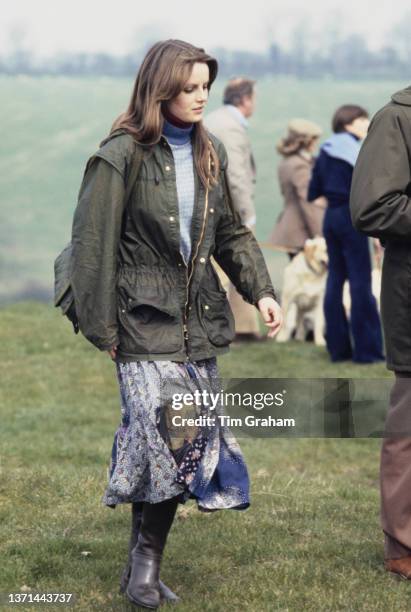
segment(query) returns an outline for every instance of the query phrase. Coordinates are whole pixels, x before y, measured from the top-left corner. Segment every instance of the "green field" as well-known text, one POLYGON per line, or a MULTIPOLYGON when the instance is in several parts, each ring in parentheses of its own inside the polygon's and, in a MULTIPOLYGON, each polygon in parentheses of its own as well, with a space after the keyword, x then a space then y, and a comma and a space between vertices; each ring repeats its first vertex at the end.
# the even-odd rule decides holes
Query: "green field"
MULTIPOLYGON (((1 205, 0 214, 0 302, 29 297, 49 299, 53 283, 52 270, 54 258, 69 239, 73 212, 85 162, 108 132, 113 120, 127 106, 132 84, 131 79, 46 77, 40 78, 2 76, 0 80, 3 112, 0 121, 3 145, 0 160, 1 205)), ((304 116, 320 123, 328 135, 331 114, 339 104, 350 102, 362 104, 372 113, 389 99, 390 94, 406 84, 395 82, 368 82, 300 81, 294 79, 276 78, 259 83, 257 112, 250 122, 250 133, 255 151, 258 173, 256 200, 258 217, 257 236, 261 242, 267 239, 281 206, 276 177, 277 156, 274 145, 282 134, 289 119, 295 116, 304 116)), ((279 285, 285 257, 264 249, 275 284, 279 285)), ((210 110, 219 105, 223 83, 218 82, 212 90, 209 105, 210 110)))
MULTIPOLYGON (((101 504, 113 436, 121 416, 114 367, 110 359, 71 331, 71 325, 52 307, 31 300, 3 306, 0 319, 0 357, 2 365, 0 392, 0 593, 30 588, 34 591, 73 592, 77 597, 76 610, 134 610, 118 592, 118 580, 126 554, 129 525, 129 507, 107 508, 101 504)), ((247 512, 198 513, 192 502, 181 508, 170 537, 163 568, 163 578, 184 600, 176 609, 189 612, 333 611, 406 612, 411 608, 410 585, 385 573, 382 565, 383 545, 379 522, 378 470, 380 439, 259 439, 245 438, 240 441, 249 467, 252 486, 252 505, 247 512)), ((0 211, 0 303, 30 297, 50 300, 54 257, 69 239, 72 215, 85 162, 109 129, 113 119, 126 106, 132 82, 112 79, 26 78, 1 78, 3 151, 0 157, 2 205, 0 211)), ((258 167, 257 202, 257 237, 266 241, 281 205, 276 179, 275 144, 289 118, 300 115, 320 122, 326 131, 332 111, 341 103, 358 102, 374 112, 401 83, 301 82, 291 79, 277 79, 259 83, 259 109, 250 126, 258 167)), ((330 364, 326 350, 309 344, 267 342, 249 346, 236 346, 218 361, 223 377, 285 377, 391 379, 384 365, 330 364)), ((274 282, 278 287, 285 256, 265 250, 274 282)), ((219 104, 222 83, 212 90, 210 110, 219 104)))
MULTIPOLYGON (((106 508, 101 503, 113 435, 121 416, 114 367, 108 356, 73 334, 70 326, 54 308, 30 301, 4 308, 0 322, 0 352, 2 367, 1 403, 0 592, 18 591, 27 587, 35 591, 74 592, 77 599, 75 610, 121 611, 134 609, 118 592, 118 580, 126 554, 130 507, 106 508)), ((246 512, 225 511, 210 515, 197 512, 193 501, 181 508, 170 536, 163 567, 163 577, 184 599, 178 610, 190 612, 340 611, 405 612, 410 609, 410 585, 387 574, 382 567, 382 536, 379 526, 378 466, 380 440, 302 439, 244 439, 240 441, 251 473, 252 505, 246 512)), ((293 343, 282 345, 270 342, 252 346, 238 346, 219 360, 223 376, 310 376, 370 378, 391 377, 383 365, 338 367, 330 363, 324 349, 293 343)))

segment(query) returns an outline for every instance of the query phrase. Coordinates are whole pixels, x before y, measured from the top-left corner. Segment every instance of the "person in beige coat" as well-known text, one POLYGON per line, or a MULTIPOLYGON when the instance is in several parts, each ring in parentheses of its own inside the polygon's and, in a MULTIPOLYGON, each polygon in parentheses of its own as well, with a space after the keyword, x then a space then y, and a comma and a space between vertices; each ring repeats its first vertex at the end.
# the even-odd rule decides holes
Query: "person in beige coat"
POLYGON ((277 144, 277 150, 283 157, 278 167, 278 175, 280 186, 284 201, 284 207, 277 220, 269 241, 272 246, 278 250, 288 253, 290 258, 303 249, 305 241, 316 236, 322 236, 322 226, 326 203, 324 197, 308 204, 307 198, 308 186, 310 181, 313 163, 313 155, 323 130, 316 123, 303 119, 292 119, 288 125, 288 135, 277 144))
MULTIPOLYGON (((228 157, 227 176, 233 204, 240 216, 242 223, 253 231, 255 230, 256 216, 254 201, 254 189, 256 177, 256 168, 249 137, 247 133, 248 119, 253 114, 255 107, 255 81, 244 78, 236 78, 229 81, 224 91, 224 105, 208 115, 205 120, 205 124, 209 131, 222 141, 227 151, 228 157)), ((228 291, 229 302, 235 318, 236 332, 236 340, 248 340, 259 339, 259 328, 256 310, 252 305, 246 303, 221 269, 213 262, 224 288, 228 291)))

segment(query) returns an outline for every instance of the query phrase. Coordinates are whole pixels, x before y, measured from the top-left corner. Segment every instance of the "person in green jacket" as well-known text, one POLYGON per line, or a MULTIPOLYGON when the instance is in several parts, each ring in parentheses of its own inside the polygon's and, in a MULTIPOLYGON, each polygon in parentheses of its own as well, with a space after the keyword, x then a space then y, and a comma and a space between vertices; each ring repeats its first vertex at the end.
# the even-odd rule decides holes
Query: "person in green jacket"
MULTIPOLYGON (((217 355, 226 352, 234 336, 234 322, 227 298, 211 261, 212 255, 247 302, 257 307, 269 329, 268 336, 272 338, 280 328, 282 316, 262 253, 251 231, 242 224, 231 200, 226 176, 227 156, 223 145, 203 127, 202 118, 211 85, 217 76, 217 62, 200 48, 172 39, 152 46, 139 69, 128 109, 115 121, 111 134, 87 165, 73 222, 73 267, 71 282, 80 331, 100 350, 107 351, 116 364, 121 397, 121 422, 114 439, 109 481, 103 500, 108 507, 127 502, 132 504, 132 526, 128 560, 120 584, 132 603, 156 609, 162 600, 177 598, 159 579, 160 562, 178 503, 193 497, 201 510, 244 509, 249 506, 248 475, 241 451, 227 428, 219 425, 219 418, 207 426, 173 427, 173 394, 177 389, 180 398, 186 391, 209 391, 218 384, 217 355), (137 158, 141 167, 129 201, 125 202, 127 178, 137 158)), ((210 407, 205 401, 194 407, 187 401, 177 413, 184 417, 210 417, 210 407)))
POLYGON ((385 537, 385 568, 410 580, 411 577, 411 387, 411 86, 395 93, 387 104, 374 115, 367 136, 360 151, 353 175, 350 202, 353 224, 358 230, 379 239, 385 248, 382 276, 381 309, 386 348, 387 367, 395 373, 395 381, 391 393, 381 452, 380 483, 381 491, 381 522, 385 537))

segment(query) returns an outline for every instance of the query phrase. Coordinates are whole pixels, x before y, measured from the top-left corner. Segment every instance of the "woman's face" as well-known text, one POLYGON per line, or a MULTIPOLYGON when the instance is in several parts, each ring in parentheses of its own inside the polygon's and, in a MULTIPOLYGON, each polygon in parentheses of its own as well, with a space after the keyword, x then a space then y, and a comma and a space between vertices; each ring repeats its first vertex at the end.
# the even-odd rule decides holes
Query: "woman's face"
POLYGON ((186 83, 181 93, 168 103, 168 108, 169 112, 182 121, 189 123, 199 122, 202 118, 208 98, 209 76, 209 66, 205 63, 194 63, 190 77, 186 83))
POLYGON ((319 137, 313 137, 309 142, 306 148, 310 153, 314 153, 316 150, 319 143, 319 137))
POLYGON ((365 139, 368 129, 370 122, 367 117, 360 117, 356 119, 350 124, 345 125, 345 130, 351 133, 355 136, 361 140, 365 139))

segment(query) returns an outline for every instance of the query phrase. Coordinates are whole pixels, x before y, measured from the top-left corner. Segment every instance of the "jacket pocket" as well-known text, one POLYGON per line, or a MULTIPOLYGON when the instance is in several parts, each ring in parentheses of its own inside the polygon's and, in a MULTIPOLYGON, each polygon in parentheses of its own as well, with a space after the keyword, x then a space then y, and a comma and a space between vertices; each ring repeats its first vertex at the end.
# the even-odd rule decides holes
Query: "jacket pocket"
POLYGON ((201 288, 199 292, 199 297, 200 319, 205 329, 210 342, 216 346, 220 347, 228 345, 234 339, 235 333, 235 326, 234 317, 231 308, 227 299, 225 291, 216 291, 209 289, 201 288))
POLYGON ((182 329, 178 305, 173 302, 173 296, 163 291, 158 291, 158 287, 146 286, 140 286, 134 292, 128 287, 121 286, 118 288, 119 302, 120 339, 120 348, 124 351, 132 354, 145 353, 154 353, 158 354, 178 351, 182 346, 183 342, 182 329))

